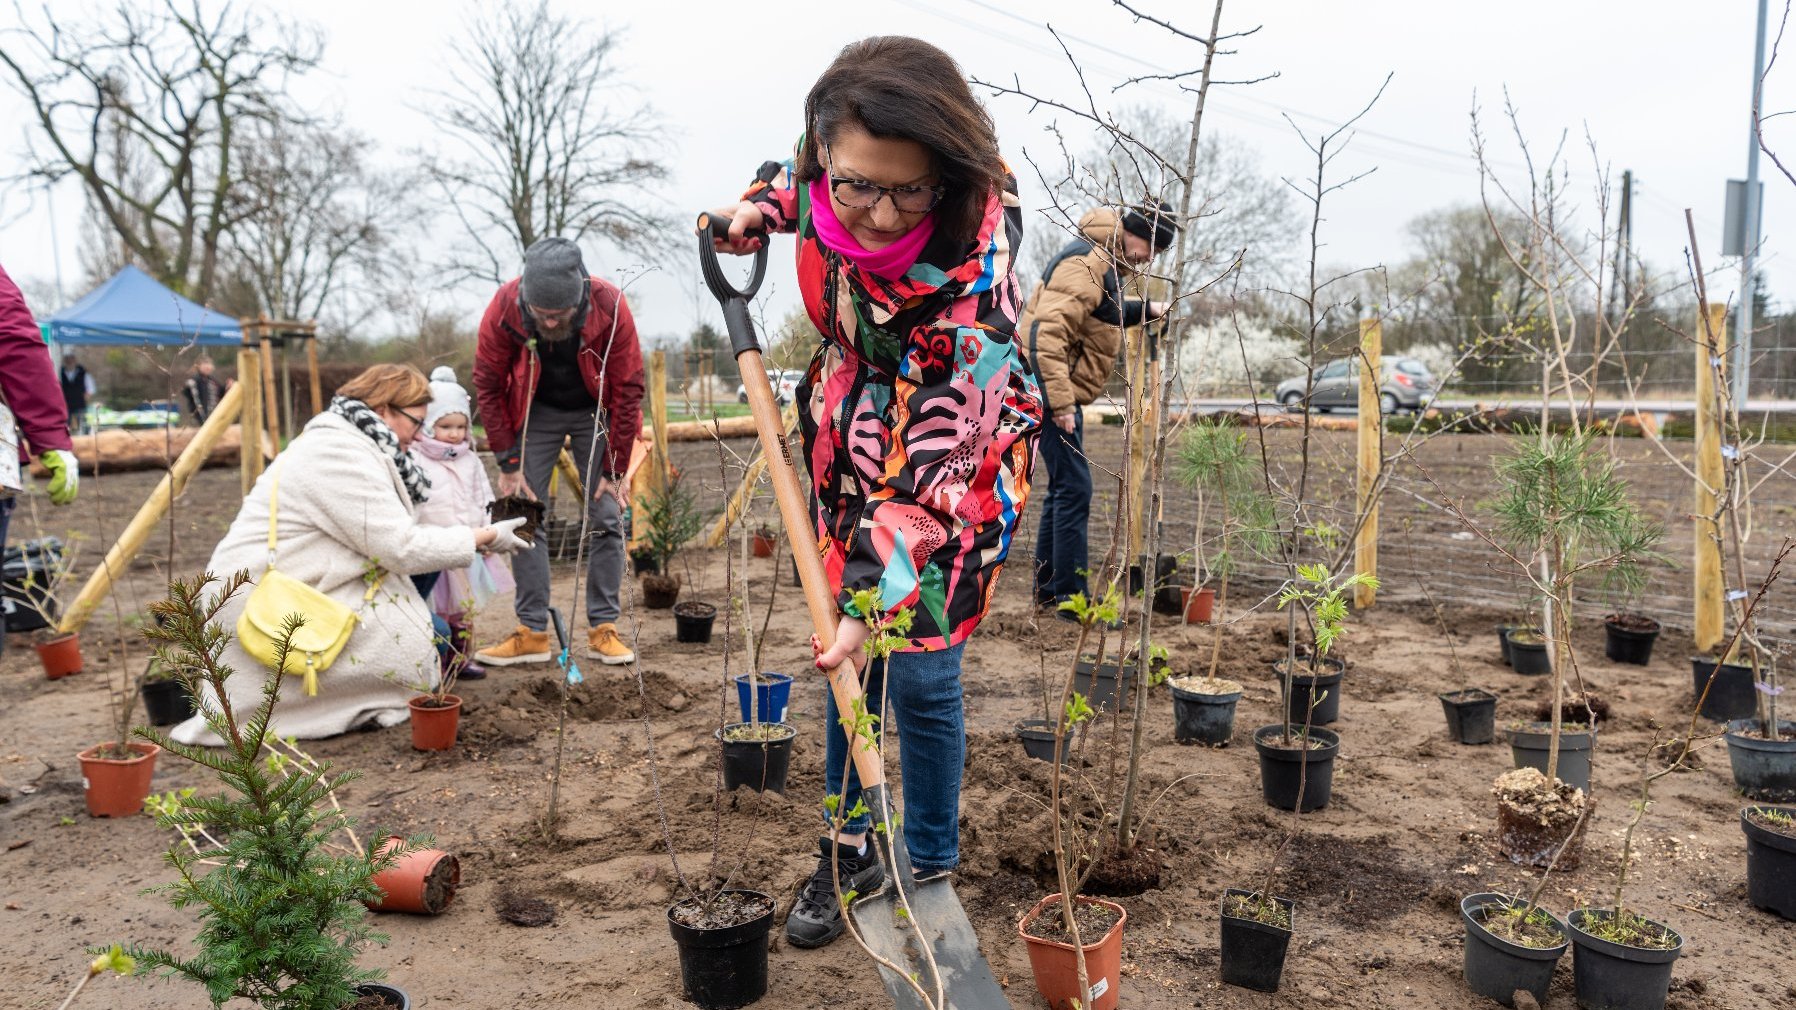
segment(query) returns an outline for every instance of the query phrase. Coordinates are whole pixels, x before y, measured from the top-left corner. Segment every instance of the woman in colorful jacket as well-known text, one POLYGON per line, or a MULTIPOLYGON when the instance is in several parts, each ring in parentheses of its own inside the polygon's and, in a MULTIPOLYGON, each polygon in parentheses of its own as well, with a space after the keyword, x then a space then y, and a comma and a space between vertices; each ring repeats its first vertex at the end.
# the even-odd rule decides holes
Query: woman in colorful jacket
MULTIPOLYGON (((791 163, 764 165, 755 188, 737 205, 717 212, 732 219, 730 238, 717 247, 743 255, 760 247, 754 232, 796 233, 798 281, 808 314, 822 338, 797 393, 803 439, 814 491, 816 528, 843 619, 834 644, 817 652, 816 666, 827 671, 847 659, 860 666, 869 629, 852 600, 857 591, 878 589, 882 609, 914 612, 907 647, 865 675, 870 709, 877 711, 883 690, 900 733, 906 841, 919 882, 945 876, 958 862, 959 793, 965 753, 961 674, 964 644, 984 615, 1026 497, 1041 416, 1040 393, 1015 344, 1020 295, 1011 265, 1022 234, 1015 182, 1000 156, 993 124, 950 56, 917 38, 870 37, 846 47, 812 87, 805 104, 805 130, 791 163)), ((822 838, 819 865, 787 921, 787 936, 795 946, 822 947, 844 930, 829 865, 834 845, 843 889, 870 895, 884 883, 884 872, 867 845, 865 816, 822 838)), ((850 811, 860 790, 849 762, 832 697, 827 703, 827 791, 850 811)))

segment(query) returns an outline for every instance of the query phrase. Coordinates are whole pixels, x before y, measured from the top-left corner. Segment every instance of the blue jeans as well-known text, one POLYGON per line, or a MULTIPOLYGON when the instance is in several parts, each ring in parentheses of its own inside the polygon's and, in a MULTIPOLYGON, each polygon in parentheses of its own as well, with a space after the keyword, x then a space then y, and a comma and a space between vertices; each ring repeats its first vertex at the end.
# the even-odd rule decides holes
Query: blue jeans
MULTIPOLYGON (((451 651, 452 631, 447 621, 431 609, 431 618, 433 626, 433 636, 440 661, 447 662, 451 651)), ((428 611, 431 594, 441 574, 439 571, 410 576, 411 580, 419 594, 424 599, 428 611)))
POLYGON ((1083 411, 1074 410, 1074 431, 1066 433, 1049 419, 1038 445, 1049 481, 1040 518, 1035 558, 1034 589, 1036 603, 1061 602, 1088 589, 1084 573, 1088 568, 1087 539, 1092 487, 1090 468, 1082 450, 1083 411))
MULTIPOLYGON (((901 738, 899 753, 903 790, 903 832, 914 869, 951 869, 958 864, 959 796, 965 761, 965 730, 961 677, 964 643, 942 651, 895 653, 885 663, 873 663, 866 688, 869 713, 880 714, 883 688, 888 689, 893 723, 901 738)), ((844 794, 841 809, 850 811, 860 799, 859 777, 849 762, 848 740, 838 720, 838 708, 825 680, 826 708, 826 788, 829 795, 844 794), (848 779, 846 794, 842 783, 846 764, 848 779)), ((844 825, 843 833, 864 832, 870 827, 870 817, 864 815, 844 825)))

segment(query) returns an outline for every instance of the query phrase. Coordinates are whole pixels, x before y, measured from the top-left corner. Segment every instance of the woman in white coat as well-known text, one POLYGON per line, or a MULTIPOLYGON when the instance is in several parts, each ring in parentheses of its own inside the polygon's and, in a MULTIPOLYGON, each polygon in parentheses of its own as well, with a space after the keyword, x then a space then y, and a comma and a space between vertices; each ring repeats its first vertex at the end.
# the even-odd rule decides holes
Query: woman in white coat
MULTIPOLYGON (((209 561, 208 570, 220 576, 246 569, 255 580, 267 569, 271 490, 278 482, 275 567, 359 612, 356 628, 333 664, 318 676, 316 696, 305 695, 300 677, 285 676, 271 729, 275 736, 315 739, 369 725, 390 726, 408 719, 408 699, 438 682, 439 671, 430 612, 408 577, 415 574, 469 566, 479 551, 510 553, 526 545, 512 532, 521 519, 481 527, 420 525, 415 506, 427 497, 430 483, 404 452, 422 428, 430 393, 426 377, 409 365, 382 364, 371 367, 341 387, 326 411, 313 418, 259 479, 209 561), (377 592, 364 603, 370 578, 379 578, 377 592)), ((255 707, 268 676, 279 676, 232 643, 221 657, 235 672, 225 685, 239 711, 255 707)), ((220 743, 198 715, 176 727, 172 738, 183 743, 220 743)), ((233 629, 250 591, 240 591, 219 614, 219 622, 233 629)))

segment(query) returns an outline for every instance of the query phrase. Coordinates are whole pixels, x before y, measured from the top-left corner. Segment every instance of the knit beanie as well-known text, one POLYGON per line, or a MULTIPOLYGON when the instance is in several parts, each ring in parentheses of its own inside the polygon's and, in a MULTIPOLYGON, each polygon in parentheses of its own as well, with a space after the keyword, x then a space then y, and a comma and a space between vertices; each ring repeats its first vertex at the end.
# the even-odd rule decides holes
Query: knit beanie
POLYGON ((574 242, 562 237, 545 237, 532 244, 526 252, 521 284, 522 297, 526 305, 549 310, 573 308, 580 303, 587 277, 580 250, 574 242))
POLYGON ((1150 242, 1156 252, 1164 250, 1172 244, 1179 229, 1174 220, 1174 211, 1170 204, 1163 201, 1157 201, 1136 207, 1125 208, 1121 227, 1126 231, 1150 242))
POLYGON ((437 421, 448 415, 461 414, 471 422, 469 394, 459 383, 454 369, 446 365, 436 367, 431 373, 429 385, 430 399, 425 415, 423 428, 426 433, 434 436, 433 429, 437 421))

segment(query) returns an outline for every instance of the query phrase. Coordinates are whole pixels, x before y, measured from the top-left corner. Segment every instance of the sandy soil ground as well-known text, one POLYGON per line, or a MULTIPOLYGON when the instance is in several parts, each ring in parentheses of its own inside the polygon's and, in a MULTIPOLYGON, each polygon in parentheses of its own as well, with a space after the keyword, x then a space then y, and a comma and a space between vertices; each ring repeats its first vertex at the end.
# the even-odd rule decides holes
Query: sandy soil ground
MULTIPOLYGON (((430 836, 462 857, 465 887, 442 918, 383 917, 391 943, 365 953, 423 1007, 685 1006, 664 910, 679 890, 658 812, 689 882, 717 873, 785 899, 811 865, 822 780, 822 682, 805 676, 803 616, 783 562, 756 561, 750 573, 756 607, 780 576, 764 666, 798 675, 791 716, 800 729, 787 796, 734 792, 714 804, 712 732, 726 706, 722 616, 713 645, 679 645, 668 612, 642 610, 632 585, 627 623, 638 644, 641 676, 588 664, 588 684, 570 704, 559 838, 540 835, 554 745, 556 678, 548 668, 504 670, 461 691, 468 699, 460 746, 438 756, 412 752, 405 728, 314 742, 310 752, 364 774, 341 798, 365 825, 430 836), (554 924, 530 930, 503 923, 495 908, 507 891, 547 898, 558 910, 554 924)), ((1436 693, 1471 683, 1500 692, 1499 725, 1526 717, 1548 688, 1497 663, 1492 610, 1450 606, 1445 634, 1399 579, 1374 611, 1355 617, 1340 652, 1349 660, 1333 803, 1302 821, 1273 886, 1299 903, 1283 990, 1271 997, 1219 985, 1217 900, 1223 887, 1259 882, 1293 818, 1264 805, 1249 731, 1276 719, 1278 695, 1268 664, 1281 653, 1279 615, 1231 607, 1226 627, 1162 627, 1176 674, 1196 671, 1221 633, 1224 672, 1247 685, 1232 746, 1217 750, 1177 746, 1164 687, 1147 699, 1143 772, 1163 886, 1129 898, 1122 1004, 1125 1008, 1370 1006, 1412 1009, 1477 1005, 1461 981, 1458 897, 1476 890, 1525 890, 1536 877, 1496 854, 1491 779, 1512 766, 1507 746, 1464 747, 1448 741, 1436 693)), ((86 962, 82 947, 122 940, 186 946, 195 921, 140 890, 166 880, 167 833, 146 817, 106 822, 85 815, 75 753, 104 732, 104 677, 144 659, 107 605, 86 636, 88 672, 60 682, 45 681, 26 642, 13 639, 0 673, 0 1007, 54 1008, 86 962)), ((1040 671, 1057 677, 1072 660, 1073 628, 1029 613, 1025 567, 1016 563, 1001 583, 992 615, 966 654, 969 745, 958 891, 1015 1006, 1040 1007, 1015 922, 1052 884, 1046 825, 1047 765, 1025 759, 1009 727, 1040 712, 1040 671)), ((1745 904, 1743 842, 1725 752, 1717 741, 1701 750, 1702 767, 1664 779, 1641 829, 1628 901, 1686 934, 1669 1005, 1680 1010, 1796 1006, 1786 962, 1796 927, 1745 904)), ((1579 640, 1588 681, 1613 702, 1594 770, 1599 806, 1582 867, 1549 882, 1544 902, 1557 913, 1610 896, 1633 783, 1658 723, 1681 727, 1690 707, 1689 636, 1668 629, 1647 668, 1604 663, 1600 627, 1589 621, 1579 640)), ((210 470, 197 478, 178 517, 173 557, 160 533, 118 597, 126 621, 153 597, 164 572, 198 569, 236 505, 236 473, 210 470)), ((815 952, 774 945, 767 1006, 885 1006, 871 963, 846 942, 815 952)), ((104 545, 154 480, 139 474, 104 480, 72 521, 104 545)), ((155 981, 98 979, 82 1005, 174 1010, 200 1004, 198 992, 155 981)), ((1468 436, 1431 447, 1437 475, 1476 497, 1492 439, 1468 436)), ((1107 748, 1131 726, 1105 719, 1084 746, 1083 775, 1113 797, 1107 748)), ((691 552, 700 592, 717 601, 725 578, 721 552, 691 552)), ((155 787, 207 786, 194 769, 164 756, 155 787)), ((716 474, 715 451, 685 447, 675 459, 695 474, 716 474)), ((1548 1007, 1572 1007, 1569 956, 1561 964, 1548 1007)), ((498 604, 479 618, 483 638, 509 630, 509 608, 498 604)), ((1669 477, 1651 497, 1670 515, 1682 500, 1669 477)), ((1110 522, 1102 500, 1092 523, 1099 553, 1110 522)), ((1116 452, 1115 429, 1098 429, 1093 450, 1116 452)), ((571 572, 557 566, 557 599, 571 598, 571 572)))

